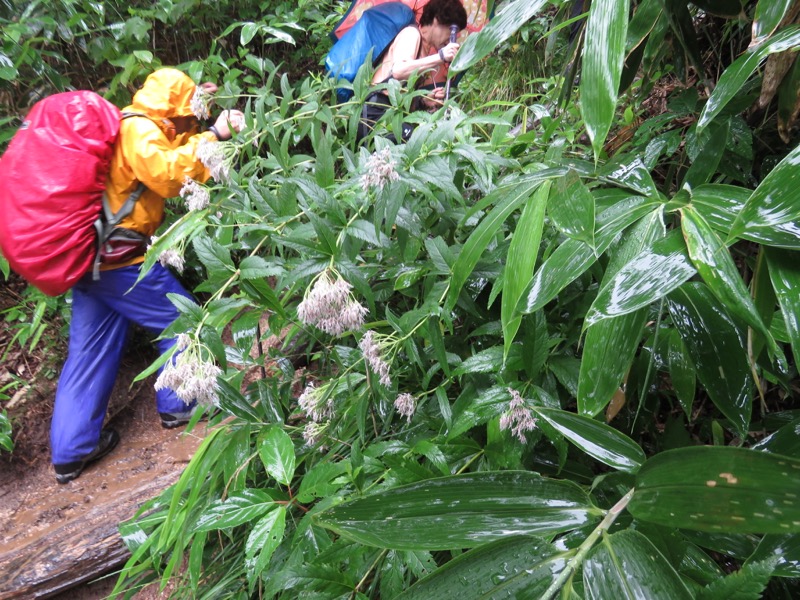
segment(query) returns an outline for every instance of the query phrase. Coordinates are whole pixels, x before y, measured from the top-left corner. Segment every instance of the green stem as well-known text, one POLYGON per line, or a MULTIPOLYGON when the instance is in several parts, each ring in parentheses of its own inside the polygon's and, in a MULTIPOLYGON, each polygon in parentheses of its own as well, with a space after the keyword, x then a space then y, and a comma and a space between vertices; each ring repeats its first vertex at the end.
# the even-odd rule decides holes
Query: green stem
POLYGON ((635 489, 631 489, 610 509, 603 520, 598 526, 586 539, 578 549, 576 553, 568 562, 564 569, 548 588, 542 596, 540 600, 552 600, 558 593, 560 589, 565 583, 572 576, 583 561, 590 550, 603 534, 608 531, 619 515, 626 507, 633 495, 635 489))
POLYGON ((388 551, 384 549, 378 556, 355 587, 351 596, 354 599, 359 589, 366 581, 370 574, 380 561, 384 558, 388 551))

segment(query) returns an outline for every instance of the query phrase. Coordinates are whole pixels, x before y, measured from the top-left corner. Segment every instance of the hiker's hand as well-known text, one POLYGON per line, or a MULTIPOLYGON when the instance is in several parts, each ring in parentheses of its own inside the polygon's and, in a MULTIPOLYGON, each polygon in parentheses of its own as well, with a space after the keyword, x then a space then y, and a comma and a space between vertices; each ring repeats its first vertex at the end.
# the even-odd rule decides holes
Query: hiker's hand
POLYGON ((422 98, 422 103, 428 111, 433 112, 442 106, 445 95, 445 89, 442 87, 437 87, 431 91, 428 95, 422 98))
POLYGON ((224 110, 219 116, 214 124, 214 127, 219 135, 220 139, 225 140, 230 139, 232 135, 231 130, 232 129, 238 132, 241 131, 244 126, 244 114, 238 110, 224 110))
POLYGON ((457 43, 449 43, 438 51, 441 59, 443 59, 445 63, 449 63, 453 61, 461 45, 457 43))
POLYGON ((218 86, 211 82, 204 82, 198 86, 205 92, 209 94, 215 94, 218 90, 218 86))

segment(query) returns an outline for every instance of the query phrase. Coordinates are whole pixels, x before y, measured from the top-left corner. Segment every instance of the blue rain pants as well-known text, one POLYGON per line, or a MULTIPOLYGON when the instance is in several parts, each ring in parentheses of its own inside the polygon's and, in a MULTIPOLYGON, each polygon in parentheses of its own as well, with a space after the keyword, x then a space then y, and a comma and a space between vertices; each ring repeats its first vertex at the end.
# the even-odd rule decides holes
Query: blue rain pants
MULTIPOLYGON (((73 287, 68 353, 57 387, 51 430, 52 464, 62 464, 81 460, 97 446, 99 438, 131 323, 137 323, 156 337, 178 317, 179 312, 166 296, 169 292, 192 298, 172 273, 157 263, 141 281, 134 286, 141 265, 134 265, 101 272, 99 281, 93 281, 90 272, 73 287)), ((170 388, 156 392, 158 412, 174 413, 187 411, 187 406, 170 388)), ((158 348, 163 354, 177 342, 174 338, 158 340, 158 348)))

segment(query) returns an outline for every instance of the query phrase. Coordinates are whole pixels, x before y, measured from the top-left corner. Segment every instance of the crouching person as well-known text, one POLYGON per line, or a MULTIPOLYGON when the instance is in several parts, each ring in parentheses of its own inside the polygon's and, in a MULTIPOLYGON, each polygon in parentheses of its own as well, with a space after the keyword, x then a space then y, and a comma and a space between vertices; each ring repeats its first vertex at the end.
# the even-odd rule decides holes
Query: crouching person
MULTIPOLYGON (((160 335, 178 316, 178 311, 166 296, 171 293, 191 297, 173 274, 158 263, 137 283, 147 243, 163 220, 165 199, 178 195, 187 177, 203 183, 212 175, 198 157, 198 147, 231 138, 231 128, 240 128, 244 117, 240 111, 224 111, 208 131, 201 132, 197 105, 202 93, 217 90, 213 83, 198 87, 185 73, 166 67, 152 73, 124 111, 106 185, 109 208, 116 213, 137 190, 140 194, 128 216, 118 224, 97 278, 88 272, 73 288, 68 354, 57 387, 51 430, 52 459, 58 483, 64 484, 78 477, 87 464, 108 454, 119 442, 119 434, 111 428, 103 429, 103 424, 131 322, 139 325, 155 336, 160 335)), ((185 424, 190 420, 195 404, 186 404, 170 388, 156 391, 156 400, 162 426, 170 428, 185 424)), ((175 343, 175 339, 162 339, 157 342, 160 352, 167 352, 175 343)))

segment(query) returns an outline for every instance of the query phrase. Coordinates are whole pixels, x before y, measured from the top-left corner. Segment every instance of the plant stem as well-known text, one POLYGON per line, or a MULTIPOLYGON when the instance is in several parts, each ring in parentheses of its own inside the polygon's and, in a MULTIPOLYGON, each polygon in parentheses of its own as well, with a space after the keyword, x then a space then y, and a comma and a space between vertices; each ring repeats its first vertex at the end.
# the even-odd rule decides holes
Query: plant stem
POLYGON ((610 509, 602 521, 598 526, 586 539, 578 549, 576 553, 569 561, 564 569, 548 588, 542 596, 540 600, 552 600, 556 595, 564 584, 574 573, 583 561, 588 553, 601 536, 607 531, 615 521, 619 515, 626 507, 633 495, 635 489, 631 489, 610 509))

